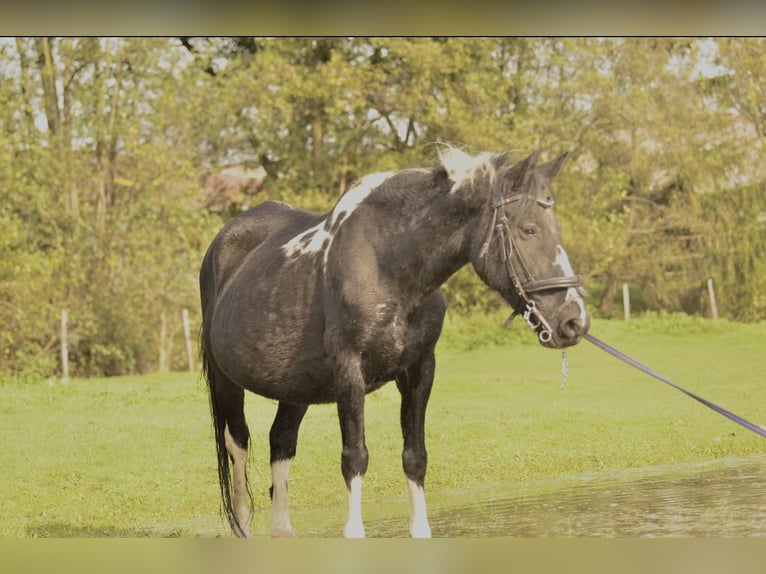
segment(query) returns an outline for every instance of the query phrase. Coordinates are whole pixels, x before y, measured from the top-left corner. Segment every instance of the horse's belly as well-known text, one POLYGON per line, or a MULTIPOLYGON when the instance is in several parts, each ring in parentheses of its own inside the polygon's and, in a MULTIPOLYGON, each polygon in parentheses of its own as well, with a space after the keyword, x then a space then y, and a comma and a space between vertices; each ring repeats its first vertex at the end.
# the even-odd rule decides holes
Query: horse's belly
POLYGON ((333 402, 335 398, 332 365, 324 350, 322 325, 314 321, 297 322, 276 318, 271 318, 266 314, 259 314, 257 321, 251 316, 227 319, 223 318, 213 326, 211 344, 215 360, 223 372, 233 381, 244 388, 259 395, 276 400, 297 403, 333 402))
POLYGON ((239 383, 247 390, 270 399, 291 403, 305 404, 331 403, 337 401, 332 369, 322 365, 310 371, 306 370, 295 370, 270 378, 268 373, 260 373, 256 376, 248 378, 239 383))

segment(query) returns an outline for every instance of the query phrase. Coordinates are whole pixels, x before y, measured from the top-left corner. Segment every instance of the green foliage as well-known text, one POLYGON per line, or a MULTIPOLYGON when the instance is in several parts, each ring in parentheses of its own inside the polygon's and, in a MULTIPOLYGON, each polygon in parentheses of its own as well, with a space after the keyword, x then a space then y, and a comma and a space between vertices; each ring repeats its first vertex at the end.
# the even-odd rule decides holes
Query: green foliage
MULTIPOLYGON (((546 159, 568 149, 571 158, 554 185, 564 237, 572 263, 593 290, 591 309, 603 316, 619 315, 619 286, 629 282, 640 308, 709 315, 704 282, 714 278, 722 316, 753 322, 766 317, 766 224, 764 144, 764 39, 582 38, 399 38, 19 38, 0 42, 0 372, 57 375, 59 313, 69 311, 71 367, 76 375, 115 374, 184 367, 179 314, 188 307, 194 328, 199 325, 196 274, 206 246, 224 221, 259 200, 276 198, 322 213, 357 179, 370 172, 428 164, 435 159, 437 142, 451 142, 471 152, 511 150, 520 155, 539 147, 546 159), (252 190, 233 193, 224 204, 207 195, 206 178, 230 166, 264 170, 266 179, 252 190)), ((444 286, 453 313, 493 312, 505 306, 466 267, 444 286)))
POLYGON ((504 324, 511 312, 510 308, 506 307, 488 313, 476 312, 472 314, 448 312, 446 317, 442 336, 438 342, 439 349, 445 349, 459 351, 468 351, 487 346, 526 345, 537 345, 537 337, 521 318, 516 318, 508 328, 504 328, 504 324))

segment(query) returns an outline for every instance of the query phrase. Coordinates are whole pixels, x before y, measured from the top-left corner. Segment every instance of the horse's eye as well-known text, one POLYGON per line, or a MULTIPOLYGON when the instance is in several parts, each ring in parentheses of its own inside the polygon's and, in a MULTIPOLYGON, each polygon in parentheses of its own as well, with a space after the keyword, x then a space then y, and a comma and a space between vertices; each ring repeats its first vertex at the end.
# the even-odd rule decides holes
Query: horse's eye
POLYGON ((522 230, 523 234, 528 237, 535 237, 537 234, 537 228, 533 226, 526 226, 522 228, 522 230))

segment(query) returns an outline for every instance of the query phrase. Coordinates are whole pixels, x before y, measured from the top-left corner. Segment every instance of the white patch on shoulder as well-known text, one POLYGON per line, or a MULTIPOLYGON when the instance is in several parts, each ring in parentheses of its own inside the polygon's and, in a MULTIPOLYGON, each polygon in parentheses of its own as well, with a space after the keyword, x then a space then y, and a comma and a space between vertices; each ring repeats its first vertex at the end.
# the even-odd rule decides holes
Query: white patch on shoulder
POLYGON ((453 193, 467 180, 472 179, 479 169, 491 167, 490 159, 492 157, 490 153, 486 152, 476 156, 472 156, 456 148, 449 147, 445 150, 439 150, 439 157, 440 161, 447 171, 449 179, 455 183, 449 193, 453 193))
POLYGON ((298 255, 320 253, 326 245, 325 258, 333 237, 333 229, 342 223, 366 197, 386 180, 392 176, 394 172, 381 172, 368 175, 363 178, 343 195, 327 217, 314 226, 295 236, 282 246, 283 251, 288 258, 298 255))
POLYGON ((378 187, 385 181, 391 177, 395 172, 380 172, 367 175, 345 193, 340 199, 329 215, 331 228, 335 224, 339 216, 345 212, 346 216, 350 215, 356 207, 378 187))

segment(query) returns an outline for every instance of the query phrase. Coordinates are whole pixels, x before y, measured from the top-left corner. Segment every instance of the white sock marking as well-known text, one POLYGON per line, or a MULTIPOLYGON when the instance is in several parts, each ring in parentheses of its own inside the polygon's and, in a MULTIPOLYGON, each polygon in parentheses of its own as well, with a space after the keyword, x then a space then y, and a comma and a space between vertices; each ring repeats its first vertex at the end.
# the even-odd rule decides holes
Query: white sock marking
POLYGON ((347 538, 365 538, 365 533, 362 518, 362 511, 361 507, 362 495, 362 486, 363 480, 362 476, 356 476, 350 481, 349 488, 349 499, 348 516, 343 535, 347 538))
POLYGON ((271 465, 272 485, 272 508, 270 528, 271 537, 293 537, 294 533, 289 519, 288 496, 288 479, 289 471, 292 459, 276 461, 271 465))
POLYGON ((236 533, 246 537, 250 537, 250 524, 251 518, 250 500, 247 491, 246 464, 247 462, 247 451, 236 444, 229 431, 228 425, 226 425, 224 433, 225 443, 226 448, 233 461, 232 468, 232 475, 234 495, 233 505, 235 517, 241 528, 241 533, 236 533))
POLYGON ((424 489, 409 478, 407 480, 408 485, 410 509, 410 535, 414 538, 431 538, 431 530, 428 522, 424 489))

